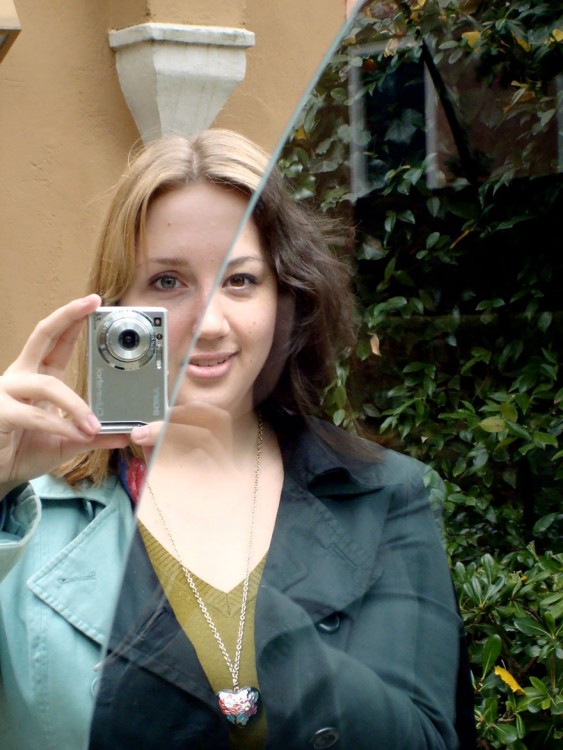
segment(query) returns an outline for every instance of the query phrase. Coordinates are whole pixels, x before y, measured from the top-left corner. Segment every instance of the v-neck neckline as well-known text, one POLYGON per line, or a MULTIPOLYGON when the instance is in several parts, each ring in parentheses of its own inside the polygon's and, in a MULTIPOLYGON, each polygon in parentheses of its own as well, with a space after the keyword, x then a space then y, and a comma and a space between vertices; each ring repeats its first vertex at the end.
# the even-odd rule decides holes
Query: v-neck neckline
MULTIPOLYGON (((183 588, 189 589, 189 585, 184 573, 181 562, 169 552, 155 536, 138 520, 139 530, 149 558, 155 567, 160 569, 169 586, 179 585, 183 588)), ((200 594, 208 606, 220 611, 224 615, 230 617, 239 611, 242 605, 244 578, 229 591, 217 588, 194 573, 190 571, 192 577, 200 594)), ((248 599, 256 598, 257 590, 266 564, 267 552, 250 573, 248 599)))

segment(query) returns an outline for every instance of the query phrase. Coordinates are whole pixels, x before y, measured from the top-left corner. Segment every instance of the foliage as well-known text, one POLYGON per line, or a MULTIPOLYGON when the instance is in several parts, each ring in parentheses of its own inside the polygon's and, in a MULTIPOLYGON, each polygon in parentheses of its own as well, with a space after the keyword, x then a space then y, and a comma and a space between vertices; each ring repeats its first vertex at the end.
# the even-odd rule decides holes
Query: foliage
POLYGON ((479 734, 484 740, 482 747, 509 747, 519 750, 527 748, 556 748, 563 737, 563 696, 561 689, 563 666, 563 556, 549 553, 539 556, 532 545, 526 549, 507 556, 497 561, 489 554, 467 565, 458 561, 453 570, 471 646, 471 659, 475 676, 477 703, 476 717, 479 734))
POLYGON ((560 221, 563 200, 557 126, 562 121, 563 97, 554 77, 563 70, 563 36, 556 4, 530 1, 420 0, 367 3, 356 19, 356 25, 322 75, 279 161, 299 200, 310 201, 354 227, 344 248, 354 265, 361 337, 354 358, 340 366, 323 408, 337 424, 379 433, 384 439, 435 467, 446 481, 443 502, 448 549, 469 634, 477 698, 476 712, 482 748, 554 748, 563 738, 562 699, 563 695, 561 510, 563 395, 558 369, 562 335, 560 221), (515 691, 502 679, 509 674, 523 687, 515 691), (432 79, 437 105, 428 96, 432 79))

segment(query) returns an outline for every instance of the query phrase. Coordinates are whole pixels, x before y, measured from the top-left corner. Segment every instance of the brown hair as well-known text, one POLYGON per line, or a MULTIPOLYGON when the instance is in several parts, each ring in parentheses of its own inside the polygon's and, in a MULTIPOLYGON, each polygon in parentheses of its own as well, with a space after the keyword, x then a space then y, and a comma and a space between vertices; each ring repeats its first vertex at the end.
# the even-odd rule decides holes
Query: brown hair
MULTIPOLYGON (((318 412, 322 391, 333 380, 336 361, 348 353, 354 341, 353 302, 348 267, 331 253, 326 221, 297 205, 292 199, 282 177, 275 168, 268 174, 269 156, 241 134, 221 129, 209 129, 192 137, 172 136, 151 143, 132 161, 117 185, 99 236, 88 291, 98 293, 106 305, 118 304, 134 278, 136 249, 142 242, 148 210, 156 197, 194 182, 210 182, 238 189, 250 197, 258 193, 252 216, 259 232, 263 250, 277 277, 280 296, 291 299, 294 312, 280 374, 265 396, 269 413, 305 415, 318 412)), ((85 478, 99 483, 114 469, 116 451, 92 451, 69 462, 59 471, 71 484, 85 478)), ((84 341, 79 351, 77 391, 84 397, 87 391, 84 341)))

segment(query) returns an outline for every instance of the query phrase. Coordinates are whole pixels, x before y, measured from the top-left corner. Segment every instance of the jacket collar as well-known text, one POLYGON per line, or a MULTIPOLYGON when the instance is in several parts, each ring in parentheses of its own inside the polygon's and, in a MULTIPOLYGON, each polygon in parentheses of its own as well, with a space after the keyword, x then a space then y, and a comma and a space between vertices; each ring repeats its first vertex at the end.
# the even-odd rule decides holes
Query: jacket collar
POLYGON ((384 460, 384 456, 394 453, 370 441, 352 435, 328 422, 314 418, 308 418, 304 420, 291 420, 286 423, 280 434, 280 442, 286 474, 290 474, 296 482, 316 495, 322 496, 324 487, 330 487, 330 495, 342 497, 368 492, 398 483, 397 475, 389 469, 388 461, 384 460))
POLYGON ((113 501, 114 493, 120 489, 118 477, 110 477, 100 485, 93 485, 89 482, 84 481, 71 486, 64 479, 50 475, 45 475, 31 481, 33 487, 37 494, 42 500, 47 502, 55 500, 74 500, 82 502, 95 502, 105 507, 113 501))

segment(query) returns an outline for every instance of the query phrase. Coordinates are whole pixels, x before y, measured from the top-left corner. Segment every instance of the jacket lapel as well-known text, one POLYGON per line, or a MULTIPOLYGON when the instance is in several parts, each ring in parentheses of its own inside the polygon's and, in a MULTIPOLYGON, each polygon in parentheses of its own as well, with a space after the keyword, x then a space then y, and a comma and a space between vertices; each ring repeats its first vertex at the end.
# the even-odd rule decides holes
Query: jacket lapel
POLYGON ((110 637, 106 668, 111 668, 112 659, 122 657, 152 672, 170 683, 207 703, 218 711, 216 698, 199 662, 194 648, 179 625, 147 555, 141 536, 137 530, 133 538, 110 637))
POLYGON ((287 476, 271 545, 264 574, 264 584, 273 586, 287 594, 305 608, 313 620, 321 619, 331 612, 342 610, 364 593, 374 573, 374 549, 368 551, 349 534, 346 527, 335 514, 316 496, 299 486, 291 476, 287 476))
MULTIPOLYGON (((362 598, 366 591, 383 572, 377 558, 378 541, 377 537, 378 523, 370 524, 371 550, 361 544, 361 536, 354 535, 341 520, 323 501, 300 486, 291 476, 287 476, 270 549, 257 602, 255 635, 257 659, 267 645, 280 635, 316 623, 331 614, 344 611, 362 598), (299 609, 287 606, 289 600, 299 605, 299 609)), ((386 493, 381 493, 381 500, 375 515, 383 520, 388 502, 386 493)))
MULTIPOLYGON (((107 641, 121 579, 120 574, 130 539, 133 521, 129 500, 119 484, 114 484, 102 493, 99 488, 82 496, 66 485, 55 483, 51 480, 48 491, 43 494, 44 512, 49 513, 49 503, 69 503, 84 504, 84 516, 92 515, 92 520, 84 520, 84 527, 71 541, 44 563, 40 569, 28 579, 27 585, 35 595, 84 634, 98 643, 103 644, 107 641)), ((81 518, 78 511, 76 517, 81 518)))

